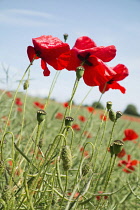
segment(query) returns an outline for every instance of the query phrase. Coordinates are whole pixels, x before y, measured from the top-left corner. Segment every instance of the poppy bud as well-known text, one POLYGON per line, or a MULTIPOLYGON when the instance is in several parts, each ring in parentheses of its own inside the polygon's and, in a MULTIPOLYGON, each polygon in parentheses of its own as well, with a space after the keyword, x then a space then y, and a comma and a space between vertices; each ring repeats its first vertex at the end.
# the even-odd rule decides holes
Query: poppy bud
POLYGON ((112 110, 110 110, 109 113, 109 117, 112 122, 115 122, 116 118, 116 113, 112 110))
POLYGON ((83 164, 82 171, 82 175, 84 176, 88 173, 90 169, 90 165, 89 164, 85 164, 84 166, 83 164))
POLYGON ((25 90, 28 89, 29 85, 29 81, 27 80, 26 80, 23 85, 23 89, 25 90))
POLYGON ((112 102, 110 101, 108 101, 106 105, 108 111, 111 110, 112 106, 112 102))
POLYGON ((71 126, 72 121, 73 121, 75 120, 71 117, 66 117, 65 120, 65 126, 71 126))
POLYGON ((62 149, 61 153, 61 157, 63 162, 63 169, 66 171, 70 169, 72 165, 72 160, 71 151, 69 147, 70 146, 64 146, 62 149))
POLYGON ((81 77, 83 77, 84 71, 85 70, 83 66, 78 66, 76 69, 76 75, 78 80, 80 80, 81 77))
POLYGON ((118 111, 116 113, 116 120, 120 118, 122 116, 122 112, 118 111))
POLYGON ((115 155, 116 155, 121 152, 122 148, 122 146, 125 144, 120 140, 115 140, 113 143, 113 151, 115 155))
POLYGON ((38 110, 37 113, 37 119, 38 123, 41 123, 45 118, 46 114, 45 110, 38 110))
POLYGON ((63 35, 65 43, 66 42, 68 38, 68 34, 66 33, 64 34, 63 35))

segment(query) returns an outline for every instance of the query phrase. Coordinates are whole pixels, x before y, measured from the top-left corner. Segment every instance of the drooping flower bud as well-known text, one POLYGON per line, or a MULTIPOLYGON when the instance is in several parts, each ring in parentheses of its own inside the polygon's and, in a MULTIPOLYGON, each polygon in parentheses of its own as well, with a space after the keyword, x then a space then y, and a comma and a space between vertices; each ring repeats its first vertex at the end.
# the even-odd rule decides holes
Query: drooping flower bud
POLYGON ((116 155, 121 152, 122 148, 124 144, 121 140, 115 140, 113 143, 113 151, 115 155, 116 155))
POLYGON ((46 114, 45 110, 38 110, 37 113, 37 119, 38 123, 41 123, 45 118, 46 114))
POLYGON ((61 157, 63 162, 63 169, 66 171, 70 169, 72 165, 72 158, 71 151, 69 147, 70 146, 63 146, 61 153, 61 157))
POLYGON ((88 164, 84 164, 82 168, 82 174, 84 177, 87 173, 88 175, 88 173, 90 169, 90 165, 88 164))
POLYGON ((116 120, 120 118, 122 116, 122 112, 121 111, 117 111, 116 114, 116 120))
POLYGON ((83 77, 84 71, 85 70, 83 66, 78 66, 76 69, 76 76, 79 82, 80 78, 82 78, 83 77))
POLYGON ((66 42, 68 38, 68 34, 66 33, 64 34, 63 35, 65 43, 66 42))
POLYGON ((110 101, 108 101, 106 105, 108 111, 111 110, 112 106, 112 102, 110 101))
POLYGON ((65 126, 71 126, 71 123, 75 120, 71 117, 66 117, 65 120, 65 126))
POLYGON ((112 122, 115 122, 116 120, 116 113, 112 110, 110 110, 109 113, 109 117, 112 122))
POLYGON ((29 81, 27 80, 26 80, 23 85, 23 89, 25 90, 28 89, 29 85, 29 81))

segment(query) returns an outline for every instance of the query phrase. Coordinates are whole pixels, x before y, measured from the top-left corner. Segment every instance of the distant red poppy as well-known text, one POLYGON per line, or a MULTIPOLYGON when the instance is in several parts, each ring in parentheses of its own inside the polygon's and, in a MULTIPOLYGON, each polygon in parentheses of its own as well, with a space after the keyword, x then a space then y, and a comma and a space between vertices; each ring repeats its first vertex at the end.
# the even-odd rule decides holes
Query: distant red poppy
POLYGON ((73 124, 72 126, 73 130, 79 131, 80 130, 80 126, 77 124, 73 124))
POLYGON ((67 102, 63 103, 63 107, 67 108, 68 106, 69 108, 69 104, 70 103, 67 102))
POLYGON ((129 75, 128 70, 126 66, 122 64, 119 64, 111 69, 114 69, 112 70, 116 72, 116 76, 114 73, 114 76, 106 83, 100 85, 99 88, 100 92, 104 93, 105 92, 109 90, 110 88, 113 89, 118 89, 124 94, 126 90, 123 86, 122 86, 116 81, 120 81, 122 80, 129 75))
POLYGON ((12 97, 12 93, 8 91, 7 93, 6 91, 6 95, 9 97, 12 97))
POLYGON ((123 138, 123 141, 129 141, 137 139, 139 136, 134 130, 130 129, 126 129, 124 132, 125 136, 125 138, 123 138))
POLYGON ((120 160, 118 166, 122 167, 120 166, 125 165, 125 168, 123 168, 123 171, 127 173, 130 173, 136 169, 132 166, 138 165, 137 164, 140 162, 137 160, 131 160, 131 155, 128 155, 127 158, 127 160, 120 160))
POLYGON ((92 107, 87 107, 85 108, 89 111, 87 112, 91 112, 90 113, 94 111, 94 108, 92 107))
POLYGON ((80 147, 79 151, 80 149, 80 152, 83 152, 83 156, 87 158, 89 158, 89 152, 86 150, 84 150, 84 147, 80 147))
POLYGON ((11 160, 8 161, 9 166, 12 166, 13 165, 13 161, 11 160))
POLYGON ((63 118, 63 114, 59 112, 55 115, 56 120, 57 119, 58 119, 62 120, 63 118))
POLYGON ((68 52, 61 55, 59 59, 61 58, 63 60, 68 62, 66 69, 70 71, 74 69, 76 72, 76 68, 79 66, 83 66, 85 70, 84 73, 83 78, 85 83, 89 86, 98 86, 107 82, 112 79, 112 75, 113 77, 115 73, 112 68, 108 67, 104 62, 108 62, 112 60, 115 57, 116 53, 116 49, 114 45, 113 45, 106 47, 102 47, 104 46, 97 47, 96 43, 93 40, 86 36, 84 36, 77 39, 73 48, 68 52))
POLYGON ((21 107, 17 107, 17 111, 20 112, 22 112, 23 111, 21 107))
POLYGON ((87 138, 92 138, 91 134, 89 133, 91 132, 85 131, 84 134, 86 137, 87 138))
POLYGON ((48 64, 57 70, 61 70, 65 68, 66 66, 65 61, 60 59, 58 61, 58 58, 61 54, 66 52, 70 49, 68 44, 67 43, 63 43, 61 40, 56 37, 52 37, 51 35, 47 36, 44 35, 36 38, 33 38, 32 40, 34 47, 28 45, 27 52, 30 62, 34 59, 42 58, 41 59, 41 66, 44 71, 43 73, 45 77, 50 75, 50 72, 47 66, 47 64, 48 64))
POLYGON ((86 120, 86 118, 85 117, 81 115, 82 116, 78 116, 78 118, 81 122, 85 122, 86 120))
MULTIPOLYGON (((80 193, 76 192, 73 197, 74 198, 76 198, 80 195, 78 194, 80 193)), ((72 193, 71 194, 69 191, 68 196, 71 196, 72 193)))
POLYGON ((126 154, 125 150, 123 149, 125 148, 123 148, 120 153, 117 154, 117 157, 121 158, 125 156, 126 154))
POLYGON ((15 104, 18 106, 22 106, 23 104, 20 98, 16 98, 15 100, 15 104))
POLYGON ((37 108, 44 109, 45 105, 37 101, 33 102, 33 103, 37 108))
POLYGON ((101 120, 106 121, 107 120, 107 116, 105 116, 102 114, 101 113, 100 118, 101 120))
MULTIPOLYGON (((4 116, 2 116, 2 120, 5 124, 7 121, 8 117, 4 116)), ((7 125, 10 126, 10 122, 9 120, 7 125)))
MULTIPOLYGON (((108 196, 96 196, 96 199, 99 200, 102 198, 100 197, 104 197, 104 199, 108 199, 108 196)), ((102 194, 104 192, 102 191, 98 191, 98 193, 102 194)))

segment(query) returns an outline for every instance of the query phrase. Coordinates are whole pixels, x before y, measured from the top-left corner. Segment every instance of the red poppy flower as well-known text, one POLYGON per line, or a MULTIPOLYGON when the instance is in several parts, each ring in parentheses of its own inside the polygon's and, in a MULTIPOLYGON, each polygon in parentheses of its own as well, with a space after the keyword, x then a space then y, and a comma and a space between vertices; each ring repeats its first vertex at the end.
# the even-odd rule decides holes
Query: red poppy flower
POLYGON ((80 130, 80 126, 77 124, 73 124, 72 126, 73 130, 79 131, 80 130))
POLYGON ((110 88, 113 89, 118 89, 124 94, 126 91, 126 89, 118 83, 117 82, 117 81, 121 81, 122 80, 129 75, 128 70, 126 66, 122 64, 119 64, 111 69, 114 69, 112 70, 116 72, 116 75, 113 76, 111 80, 108 81, 108 82, 101 85, 99 87, 100 92, 104 93, 105 92, 109 90, 110 88))
POLYGON ((22 106, 23 104, 20 98, 16 98, 15 100, 15 104, 18 106, 22 106))
POLYGON ((69 103, 68 102, 64 102, 66 103, 63 103, 63 105, 65 108, 69 107, 69 103))
POLYGON ((44 109, 45 105, 37 101, 36 101, 33 103, 37 108, 44 109))
POLYGON ((85 117, 81 115, 81 116, 78 117, 78 118, 81 122, 85 122, 86 120, 86 118, 85 117))
POLYGON ((62 120, 63 118, 63 114, 59 112, 55 115, 56 120, 57 119, 58 119, 62 120))
MULTIPOLYGON (((9 117, 3 116, 2 119, 3 122, 6 123, 8 118, 9 117)), ((9 120, 7 125, 10 126, 10 122, 9 120)))
POLYGON ((134 130, 130 129, 126 129, 124 132, 125 136, 125 138, 123 138, 123 141, 127 141, 128 140, 129 141, 137 139, 139 136, 138 135, 134 130))
POLYGON ((128 155, 127 158, 127 160, 120 160, 118 166, 126 165, 124 166, 126 167, 122 170, 125 171, 123 172, 130 173, 136 169, 132 166, 135 166, 136 165, 140 162, 136 160, 131 160, 131 155, 128 155))
POLYGON ((65 68, 66 66, 65 61, 60 59, 58 61, 58 58, 61 54, 66 52, 70 49, 68 44, 67 43, 63 43, 61 40, 56 37, 48 36, 46 36, 44 35, 37 38, 33 38, 32 40, 34 47, 28 45, 27 52, 30 62, 34 59, 42 58, 41 59, 41 66, 44 71, 43 73, 45 77, 50 75, 50 72, 47 66, 47 64, 51 65, 53 68, 57 70, 61 70, 65 68))
POLYGON ((100 118, 101 120, 106 121, 107 120, 107 116, 105 116, 102 114, 101 113, 100 118))
POLYGON ((61 59, 68 62, 68 64, 66 68, 68 70, 75 70, 76 72, 76 68, 81 65, 85 68, 84 74, 83 77, 85 83, 89 86, 98 86, 105 83, 110 80, 111 80, 115 73, 112 68, 108 67, 104 62, 108 62, 112 60, 115 57, 116 53, 116 49, 114 45, 113 45, 106 47, 102 47, 104 46, 97 47, 97 46, 93 40, 86 36, 84 36, 77 39, 74 46, 70 51, 66 53, 61 55, 59 59, 61 59))
POLYGON ((117 154, 117 157, 121 158, 125 156, 126 154, 125 150, 123 149, 125 148, 123 148, 120 153, 117 154))
POLYGON ((90 111, 90 113, 94 111, 94 108, 92 107, 86 107, 88 111, 89 113, 90 111))
POLYGON ((23 111, 21 107, 17 107, 17 111, 20 112, 22 112, 23 111))
MULTIPOLYGON (((101 196, 96 196, 96 199, 99 200, 101 199, 101 196)), ((104 199, 108 199, 108 196, 104 196, 104 199)), ((104 192, 102 191, 97 192, 101 194, 104 192)))
POLYGON ((92 138, 91 134, 87 131, 85 131, 84 134, 86 137, 87 138, 92 138))
POLYGON ((6 95, 9 97, 12 97, 12 93, 8 91, 7 93, 6 91, 6 95))

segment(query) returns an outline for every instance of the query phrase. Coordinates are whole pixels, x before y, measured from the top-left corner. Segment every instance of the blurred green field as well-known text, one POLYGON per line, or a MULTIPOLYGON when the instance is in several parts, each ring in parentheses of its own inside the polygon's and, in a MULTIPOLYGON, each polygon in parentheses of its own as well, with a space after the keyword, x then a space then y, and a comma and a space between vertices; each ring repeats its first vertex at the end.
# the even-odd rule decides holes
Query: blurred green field
MULTIPOLYGON (((108 147, 107 143, 110 137, 112 130, 113 122, 108 119, 105 121, 101 121, 101 115, 104 114, 104 110, 95 109, 95 112, 91 114, 85 106, 72 105, 71 115, 74 119, 72 125, 76 124, 80 127, 76 131, 73 127, 74 137, 71 130, 69 130, 67 136, 67 143, 70 147, 72 139, 71 151, 72 155, 72 166, 68 172, 68 180, 66 194, 62 206, 60 205, 63 198, 62 197, 63 194, 59 184, 60 184, 58 179, 61 179, 62 188, 65 188, 66 181, 61 159, 60 156, 61 141, 57 143, 57 146, 54 151, 52 159, 45 173, 46 174, 41 173, 37 185, 31 184, 31 189, 28 182, 32 175, 37 173, 37 170, 29 164, 25 157, 14 147, 14 156, 12 156, 12 141, 11 134, 7 133, 4 139, 4 144, 3 151, 4 162, 1 163, 1 175, 0 182, 1 202, 0 209, 58 209, 72 209, 108 209, 112 210, 115 209, 119 210, 124 209, 140 209, 140 188, 139 184, 140 174, 140 163, 133 167, 136 169, 130 173, 127 173, 122 170, 125 167, 118 167, 119 160, 127 160, 127 155, 131 155, 131 160, 136 160, 140 162, 140 157, 139 153, 140 147, 140 138, 132 141, 124 141, 124 148, 126 152, 125 156, 121 158, 117 157, 106 191, 106 193, 109 193, 106 198, 95 195, 89 202, 81 204, 83 201, 89 198, 94 194, 99 194, 99 192, 103 190, 110 159, 110 152, 107 152, 107 156, 102 174, 95 192, 94 189, 103 159, 108 147), (92 142, 94 150, 92 162, 90 164, 90 172, 81 179, 77 177, 77 181, 79 179, 78 185, 73 200, 78 200, 76 207, 66 207, 74 186, 75 179, 75 175, 78 169, 81 158, 83 155, 82 162, 88 164, 93 151, 91 144, 87 142, 92 142), (26 177, 29 194, 32 194, 32 200, 29 202, 28 198, 26 198, 27 193, 23 186, 25 186, 24 178, 26 177), (56 171, 56 164, 59 160, 59 177, 55 176, 55 172, 58 176, 58 171, 56 171), (78 197, 78 193, 83 190, 85 192, 83 196, 78 197), (84 116, 86 120, 79 120, 79 116, 84 116), (90 182, 90 186, 86 186, 87 192, 84 185, 90 182), (88 143, 84 152, 83 151, 83 146, 88 143), (11 168, 14 161, 14 172, 11 168), (4 190, 6 186, 9 190, 4 190), (30 202, 32 201, 33 203, 33 208, 30 202), (13 175, 12 179, 10 178, 12 173, 13 175), (89 181, 90 176, 93 178, 89 181), (6 206, 8 202, 9 207, 6 206)), ((15 143, 26 156, 31 160, 34 152, 34 145, 36 134, 37 122, 36 118, 37 112, 40 108, 35 105, 34 101, 45 105, 46 99, 43 99, 29 96, 25 97, 24 93, 18 93, 17 98, 19 98, 23 104, 19 106, 14 104, 13 108, 7 127, 7 132, 12 132, 15 143)), ((64 114, 66 109, 62 103, 58 103, 53 100, 49 100, 46 110, 46 117, 41 131, 38 148, 38 154, 34 163, 36 166, 45 160, 47 152, 56 136, 58 135, 62 124, 63 118, 59 113, 64 114)), ((140 136, 140 118, 127 115, 123 115, 116 123, 112 140, 124 140, 124 129, 132 129, 140 136)), ((9 111, 13 97, 9 97, 6 92, 1 91, 0 106, 0 134, 3 135, 9 111)), ((10 93, 14 96, 14 91, 10 93)))

